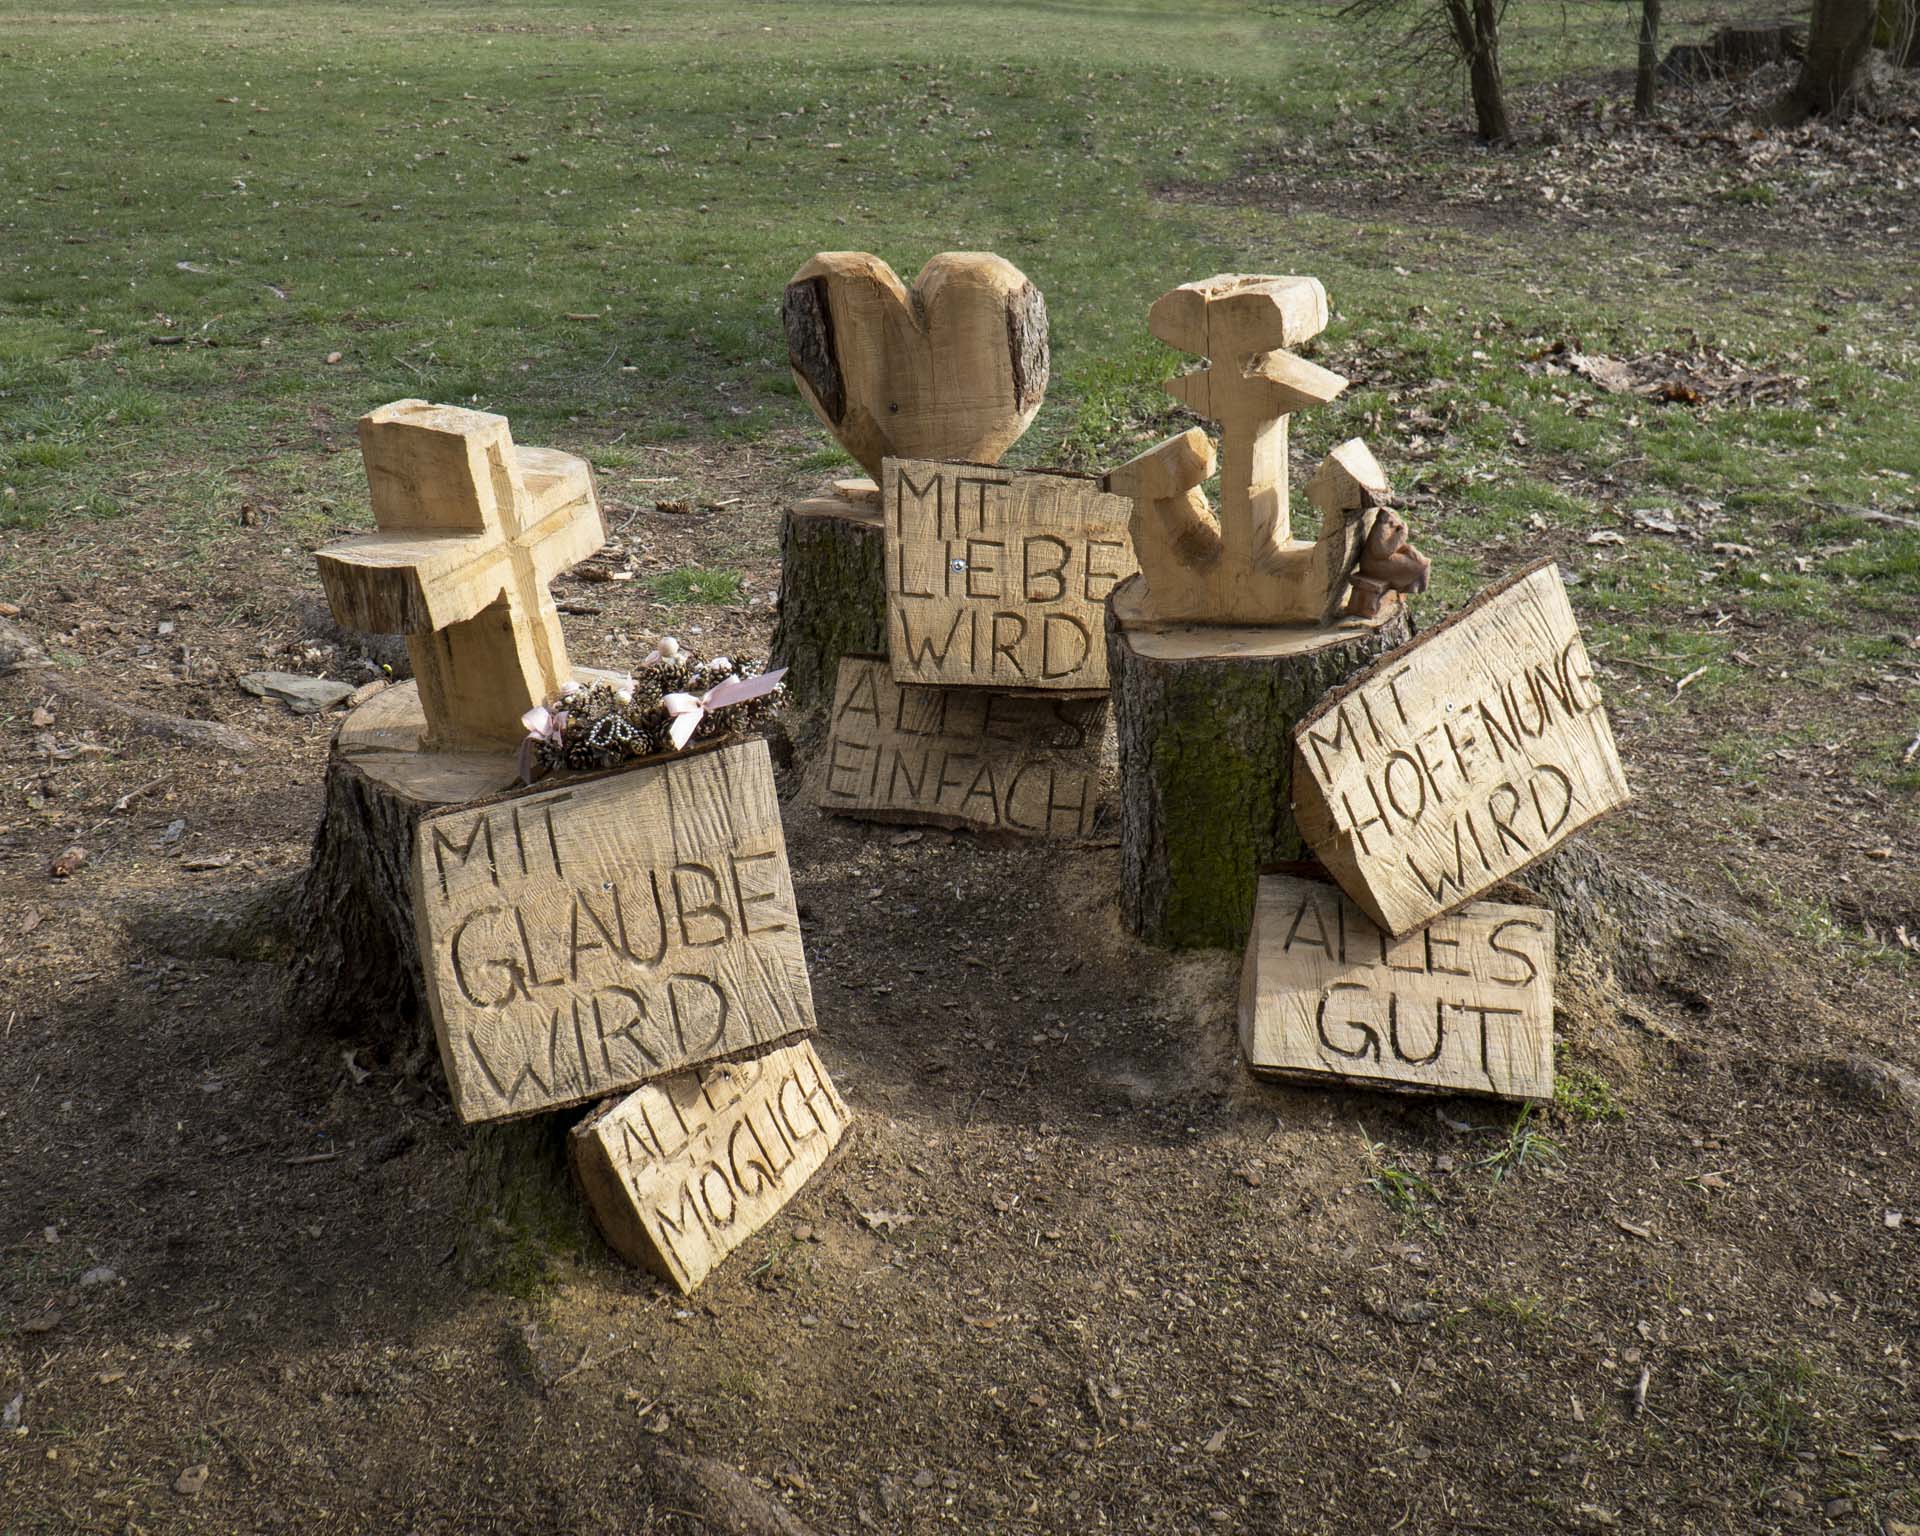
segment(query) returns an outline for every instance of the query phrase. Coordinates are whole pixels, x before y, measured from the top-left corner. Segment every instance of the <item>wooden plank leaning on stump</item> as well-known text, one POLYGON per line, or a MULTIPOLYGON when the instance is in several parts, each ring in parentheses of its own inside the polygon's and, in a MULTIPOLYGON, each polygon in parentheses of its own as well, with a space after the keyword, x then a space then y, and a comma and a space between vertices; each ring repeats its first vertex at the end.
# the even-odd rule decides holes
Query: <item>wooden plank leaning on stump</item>
POLYGON ((1243 972, 1239 1033, 1243 1058, 1254 1075, 1325 1084, 1330 1080, 1411 1092, 1461 1093, 1537 1101, 1552 1098, 1556 914, 1548 906, 1478 901, 1400 941, 1383 934, 1357 905, 1315 869, 1312 877, 1279 872, 1262 875, 1243 972))
POLYGON ((852 1118, 809 1041, 802 1039, 749 1060, 727 1061, 645 1085, 575 1125, 570 1141, 573 1165, 607 1243, 630 1262, 654 1271, 688 1294, 716 1264, 768 1221, 826 1161, 852 1118))
POLYGON ((756 739, 696 748, 612 772, 431 813, 421 820, 414 856, 414 902, 429 1002, 456 1111, 469 1124, 587 1103, 714 1059, 758 1050, 814 1029, 813 1006, 768 749, 756 739))
POLYGON ((1599 690, 1558 569, 1550 559, 1518 572, 1422 636, 1407 653, 1353 678, 1301 721, 1295 733, 1294 808, 1300 829, 1325 867, 1380 927, 1402 935, 1471 900, 1543 856, 1581 828, 1626 803, 1629 794, 1599 690))
POLYGON ((1136 570, 1129 537, 1130 502, 1087 475, 888 458, 883 467, 889 625, 887 650, 895 678, 903 684, 985 687, 1003 690, 1097 694, 1108 686, 1100 637, 1102 606, 1115 585, 1136 570))
POLYGON ((813 799, 836 814, 895 823, 924 824, 1030 837, 1081 839, 1094 834, 1105 762, 1109 698, 1013 695, 992 690, 898 684, 884 657, 842 657, 824 756, 813 770, 813 799))

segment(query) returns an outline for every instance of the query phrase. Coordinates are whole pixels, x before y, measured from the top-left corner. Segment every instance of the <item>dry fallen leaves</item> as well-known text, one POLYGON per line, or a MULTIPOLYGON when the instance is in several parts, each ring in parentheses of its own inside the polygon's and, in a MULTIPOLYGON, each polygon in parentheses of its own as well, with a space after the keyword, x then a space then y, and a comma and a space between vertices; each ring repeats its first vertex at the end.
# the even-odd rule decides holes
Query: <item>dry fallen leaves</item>
POLYGON ((1739 362, 1721 350, 1694 341, 1688 349, 1651 352, 1624 359, 1588 354, 1563 338, 1521 364, 1525 372, 1544 376, 1570 375, 1588 380, 1604 393, 1630 395, 1659 402, 1698 405, 1723 402, 1747 405, 1788 400, 1804 391, 1808 381, 1799 375, 1762 371, 1739 362))

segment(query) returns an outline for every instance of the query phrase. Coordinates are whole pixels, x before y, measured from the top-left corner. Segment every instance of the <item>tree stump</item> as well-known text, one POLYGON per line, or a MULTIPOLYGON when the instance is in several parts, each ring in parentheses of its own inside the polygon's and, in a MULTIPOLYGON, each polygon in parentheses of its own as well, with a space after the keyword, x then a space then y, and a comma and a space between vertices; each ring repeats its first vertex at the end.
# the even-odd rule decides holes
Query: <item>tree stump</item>
POLYGON ((883 522, 878 489, 870 480, 837 482, 840 494, 827 493, 795 503, 782 517, 782 572, 778 618, 770 649, 772 664, 788 668, 786 683, 793 704, 804 710, 824 709, 832 704, 840 658, 849 654, 886 654, 887 620, 883 522))
POLYGON ((1108 601, 1106 630, 1119 759, 1123 918, 1134 935, 1171 947, 1238 947, 1249 931, 1258 874, 1276 863, 1311 856, 1291 813, 1293 726, 1329 691, 1413 635, 1406 605, 1394 602, 1373 619, 1351 619, 1326 627, 1267 628, 1151 625, 1138 618, 1139 577, 1118 586, 1108 601))
MULTIPOLYGON (((293 928, 296 949, 287 984, 286 1011, 309 1028, 373 1038, 400 1074, 431 1079, 441 1076, 435 1032, 424 998, 412 898, 412 859, 421 816, 497 794, 518 784, 515 754, 510 750, 420 751, 427 725, 414 682, 389 687, 347 715, 335 735, 326 772, 325 806, 306 880, 296 899, 293 928)), ((554 1253, 589 1249, 593 1241, 585 1206, 571 1184, 566 1153, 567 1115, 546 1115, 467 1131, 466 1194, 455 1252, 468 1279, 523 1293, 538 1284, 554 1253)), ((583 669, 575 674, 584 682, 600 675, 583 669)))

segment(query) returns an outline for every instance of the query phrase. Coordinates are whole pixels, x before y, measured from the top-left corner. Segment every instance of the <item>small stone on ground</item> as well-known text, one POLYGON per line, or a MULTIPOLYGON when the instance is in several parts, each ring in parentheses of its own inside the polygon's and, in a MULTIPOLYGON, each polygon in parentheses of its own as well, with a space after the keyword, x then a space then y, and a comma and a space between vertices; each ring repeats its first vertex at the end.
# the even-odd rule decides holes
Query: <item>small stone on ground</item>
POLYGON ((277 699, 287 704, 294 714, 319 713, 349 698, 355 691, 351 684, 277 671, 263 671, 243 675, 237 680, 242 690, 260 697, 277 699))

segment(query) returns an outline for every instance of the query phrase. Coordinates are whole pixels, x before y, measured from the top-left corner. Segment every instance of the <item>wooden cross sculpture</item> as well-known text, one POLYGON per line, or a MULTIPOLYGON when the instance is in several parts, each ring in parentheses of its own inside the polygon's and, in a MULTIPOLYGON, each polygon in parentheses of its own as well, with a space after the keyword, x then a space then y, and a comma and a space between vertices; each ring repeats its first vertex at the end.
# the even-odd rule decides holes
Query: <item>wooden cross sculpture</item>
POLYGON ((1374 457, 1358 437, 1334 449, 1308 484, 1306 493, 1323 518, 1315 541, 1293 540, 1289 499, 1288 414, 1338 397, 1348 380, 1286 350, 1318 335, 1327 326, 1327 298, 1320 281, 1309 277, 1224 275, 1174 288, 1151 306, 1148 329, 1167 344, 1209 360, 1206 368, 1171 379, 1167 390, 1201 416, 1219 424, 1224 454, 1217 519, 1200 487, 1215 469, 1214 448, 1199 428, 1169 439, 1103 477, 1103 487, 1134 500, 1131 536, 1146 585, 1140 617, 1163 622, 1256 625, 1319 625, 1347 614, 1375 617, 1389 591, 1424 591, 1428 562, 1405 541, 1405 526, 1385 507, 1391 491, 1374 457))
POLYGON ((483 749, 516 745, 527 733, 520 716, 553 696, 572 675, 548 581, 604 546, 605 532, 590 468, 584 460, 553 450, 515 446, 502 415, 402 399, 361 418, 359 435, 378 533, 327 546, 316 557, 333 613, 341 625, 377 633, 406 633, 427 726, 423 749, 483 749))

